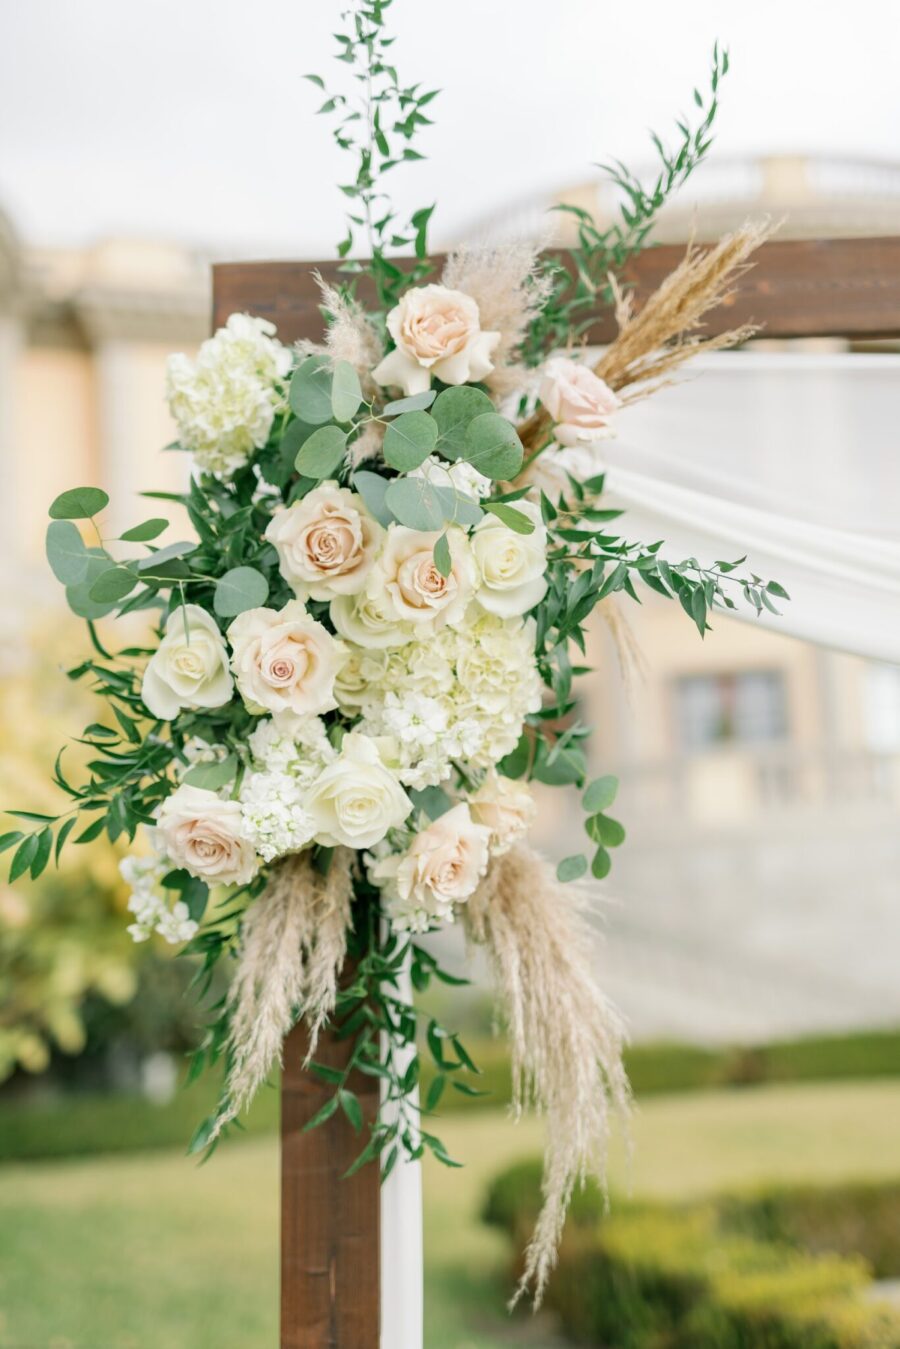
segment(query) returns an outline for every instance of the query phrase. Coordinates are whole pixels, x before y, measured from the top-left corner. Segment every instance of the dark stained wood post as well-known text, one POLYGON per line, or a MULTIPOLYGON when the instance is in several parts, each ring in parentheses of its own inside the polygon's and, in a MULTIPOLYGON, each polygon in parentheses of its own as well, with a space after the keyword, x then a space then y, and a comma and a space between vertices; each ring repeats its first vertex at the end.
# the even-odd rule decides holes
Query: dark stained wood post
MULTIPOLYGON (((302 1070, 307 1038, 299 1027, 285 1039, 282 1092, 281 1349, 400 1349, 394 1345, 380 1346, 380 1203, 378 1167, 368 1164, 347 1181, 342 1177, 360 1148, 360 1140, 340 1113, 309 1134, 301 1130, 332 1092, 302 1070)), ((704 330, 711 335, 750 320, 764 324, 766 337, 841 336, 853 339, 900 336, 900 238, 847 240, 776 241, 765 244, 727 302, 709 314, 704 330)), ((284 342, 322 336, 318 289, 311 273, 316 269, 332 280, 337 272, 335 263, 265 262, 214 267, 213 324, 220 327, 232 312, 247 312, 272 320, 284 342)), ((665 246, 642 253, 625 274, 634 286, 638 303, 678 264, 684 246, 665 246)), ((346 1065, 349 1045, 326 1034, 321 1039, 316 1058, 338 1068, 346 1065)), ((378 1103, 377 1079, 364 1078, 351 1084, 361 1099, 366 1119, 373 1119, 378 1103)), ((609 342, 616 333, 612 313, 599 307, 588 338, 595 343, 609 342)))
MULTIPOLYGON (((303 1026, 296 1027, 285 1039, 282 1083, 281 1138, 281 1349, 379 1349, 380 1319, 380 1168, 366 1164, 350 1178, 342 1178, 363 1143, 340 1111, 308 1134, 302 1129, 334 1091, 302 1069, 308 1040, 303 1026)), ((316 1060, 341 1069, 346 1066, 352 1042, 325 1034, 316 1050, 316 1060)), ((361 1075, 349 1083, 360 1099, 366 1120, 373 1120, 378 1106, 378 1079, 361 1075)))

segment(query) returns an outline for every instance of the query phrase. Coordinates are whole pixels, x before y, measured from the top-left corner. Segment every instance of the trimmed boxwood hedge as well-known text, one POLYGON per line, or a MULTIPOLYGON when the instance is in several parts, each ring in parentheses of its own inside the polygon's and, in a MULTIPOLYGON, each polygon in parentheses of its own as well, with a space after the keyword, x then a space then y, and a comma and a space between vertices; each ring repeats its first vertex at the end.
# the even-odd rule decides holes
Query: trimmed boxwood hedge
MULTIPOLYGON (((621 1349, 900 1349, 900 1312, 864 1299, 873 1269, 886 1276, 899 1274, 900 1183, 877 1187, 853 1185, 818 1189, 778 1189, 678 1206, 615 1203, 607 1214, 600 1195, 590 1187, 577 1196, 547 1297, 568 1335, 577 1343, 621 1349)), ((510 1168, 492 1183, 484 1210, 485 1220, 505 1228, 521 1252, 539 1205, 540 1164, 536 1161, 510 1168)))

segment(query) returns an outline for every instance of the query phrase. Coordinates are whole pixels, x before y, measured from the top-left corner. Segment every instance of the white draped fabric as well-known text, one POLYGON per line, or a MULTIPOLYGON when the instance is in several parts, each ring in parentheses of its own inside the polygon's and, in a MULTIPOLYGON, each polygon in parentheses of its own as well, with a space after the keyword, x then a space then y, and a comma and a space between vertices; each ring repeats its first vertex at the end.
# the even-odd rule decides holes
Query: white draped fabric
POLYGON ((900 355, 726 353, 699 359, 690 367, 693 376, 620 413, 617 438, 598 445, 611 502, 627 510, 621 526, 629 539, 666 540, 665 555, 672 562, 694 555, 701 563, 748 554, 748 566, 766 580, 779 580, 792 596, 779 619, 767 615, 761 620, 797 637, 878 659, 900 662, 900 355))

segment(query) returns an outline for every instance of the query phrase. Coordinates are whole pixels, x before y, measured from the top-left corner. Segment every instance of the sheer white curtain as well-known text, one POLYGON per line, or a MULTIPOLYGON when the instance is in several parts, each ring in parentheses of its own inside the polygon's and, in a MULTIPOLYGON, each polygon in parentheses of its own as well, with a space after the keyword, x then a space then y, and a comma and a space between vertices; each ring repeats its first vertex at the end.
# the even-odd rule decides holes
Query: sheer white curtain
POLYGON ((792 635, 878 659, 900 662, 900 354, 786 354, 726 353, 699 359, 691 368, 692 376, 619 414, 618 437, 601 445, 610 497, 628 512, 621 524, 629 539, 666 540, 665 556, 674 561, 693 555, 703 562, 748 554, 748 565, 765 579, 779 580, 792 595, 780 618, 761 619, 792 635))

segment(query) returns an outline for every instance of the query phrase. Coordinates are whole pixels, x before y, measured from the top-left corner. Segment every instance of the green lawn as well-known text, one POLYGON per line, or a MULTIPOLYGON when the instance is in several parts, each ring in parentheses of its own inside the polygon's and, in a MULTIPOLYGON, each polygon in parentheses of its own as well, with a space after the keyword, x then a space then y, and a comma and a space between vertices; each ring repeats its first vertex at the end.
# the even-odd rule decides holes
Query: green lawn
MULTIPOLYGON (((0 1170, 0 1345, 5 1349, 274 1349, 276 1342, 277 1152, 270 1135, 227 1143, 203 1168, 172 1151, 13 1166, 0 1170)), ((831 1180, 895 1175, 900 1169, 900 1082, 881 1081, 710 1092, 648 1101, 636 1121, 632 1192, 673 1197, 770 1180, 831 1180)), ((426 1173, 427 1349, 495 1349, 525 1342, 542 1346, 527 1317, 509 1323, 502 1308, 507 1251, 502 1236, 479 1225, 477 1215, 486 1180, 504 1165, 539 1149, 540 1127, 533 1120, 515 1126, 496 1113, 448 1116, 440 1131, 452 1153, 467 1163, 465 1170, 450 1172, 430 1164, 426 1173)), ((617 1185, 625 1184, 622 1160, 616 1160, 617 1185)))

